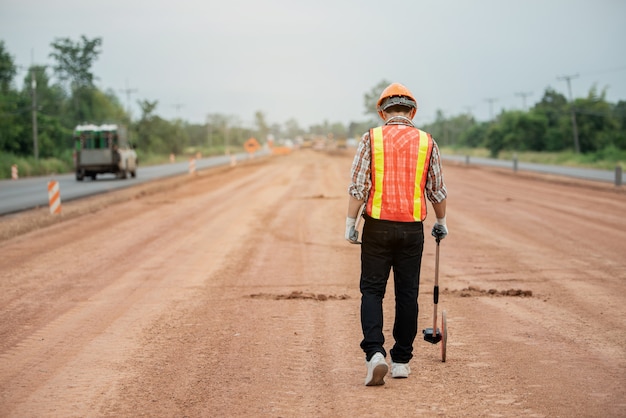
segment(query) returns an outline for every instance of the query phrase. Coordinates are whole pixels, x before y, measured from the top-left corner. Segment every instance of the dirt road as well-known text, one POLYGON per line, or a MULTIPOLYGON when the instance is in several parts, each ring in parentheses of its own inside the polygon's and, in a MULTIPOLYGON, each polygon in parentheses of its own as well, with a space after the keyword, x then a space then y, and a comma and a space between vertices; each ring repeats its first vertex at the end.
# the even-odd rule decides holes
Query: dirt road
MULTIPOLYGON (((493 170, 446 165, 446 180, 450 192, 448 218, 450 234, 441 244, 440 309, 447 309, 449 331, 448 362, 439 362, 439 348, 418 337, 410 378, 399 381, 388 376, 383 387, 364 387, 365 366, 360 341, 358 276, 360 248, 343 240, 350 155, 300 150, 292 155, 257 160, 64 205, 62 218, 47 227, 45 209, 0 219, 0 255, 0 417, 165 416, 169 417, 292 416, 348 417, 367 416, 626 417, 626 193, 611 186, 572 183, 493 170)), ((431 326, 435 245, 429 236, 423 259, 419 330, 431 326)), ((392 342, 393 288, 391 279, 385 300, 387 345, 392 342)), ((424 226, 428 232, 432 226, 432 213, 424 226)))

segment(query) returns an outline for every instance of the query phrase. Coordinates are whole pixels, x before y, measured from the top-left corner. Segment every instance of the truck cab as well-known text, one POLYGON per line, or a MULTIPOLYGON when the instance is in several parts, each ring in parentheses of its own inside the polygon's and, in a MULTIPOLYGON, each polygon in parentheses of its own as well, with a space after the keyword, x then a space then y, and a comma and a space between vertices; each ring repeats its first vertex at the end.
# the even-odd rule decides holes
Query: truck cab
POLYGON ((86 177, 90 177, 94 181, 99 173, 113 173, 117 178, 126 179, 129 173, 132 177, 136 177, 138 162, 137 155, 134 149, 129 143, 126 128, 122 126, 111 124, 97 126, 92 124, 78 125, 74 130, 75 158, 76 180, 81 181, 86 177))

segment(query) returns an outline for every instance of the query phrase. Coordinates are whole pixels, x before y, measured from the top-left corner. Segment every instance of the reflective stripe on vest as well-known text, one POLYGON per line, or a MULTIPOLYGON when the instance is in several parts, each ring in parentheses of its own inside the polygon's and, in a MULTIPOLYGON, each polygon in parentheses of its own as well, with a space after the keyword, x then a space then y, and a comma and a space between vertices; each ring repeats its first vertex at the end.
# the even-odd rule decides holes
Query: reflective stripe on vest
POLYGON ((433 144, 432 138, 427 133, 417 129, 406 127, 400 133, 398 125, 387 126, 374 128, 370 133, 372 156, 372 188, 367 206, 367 213, 373 218, 386 220, 407 222, 422 221, 426 218, 426 203, 423 191, 427 180, 427 176, 433 144), (407 173, 407 167, 412 171, 407 173))

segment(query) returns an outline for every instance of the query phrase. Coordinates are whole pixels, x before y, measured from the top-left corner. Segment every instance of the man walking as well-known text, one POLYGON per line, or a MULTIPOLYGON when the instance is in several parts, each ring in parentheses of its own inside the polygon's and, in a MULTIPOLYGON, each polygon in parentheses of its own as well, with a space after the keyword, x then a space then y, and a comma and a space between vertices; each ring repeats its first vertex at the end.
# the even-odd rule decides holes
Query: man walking
POLYGON ((426 217, 426 197, 431 203, 437 218, 431 234, 442 239, 447 235, 446 218, 446 205, 447 191, 444 183, 438 147, 431 135, 416 128, 412 122, 418 107, 412 94, 403 84, 391 83, 382 93, 377 103, 377 110, 384 124, 367 132, 362 136, 352 165, 345 239, 357 244, 356 219, 363 204, 364 223, 361 250, 361 320, 363 339, 360 345, 364 352, 367 366, 366 386, 382 385, 388 370, 383 331, 383 300, 391 268, 394 274, 395 316, 393 331, 394 344, 390 351, 392 378, 407 378, 410 373, 409 362, 413 356, 413 345, 417 332, 419 279, 424 240, 423 222, 426 217))

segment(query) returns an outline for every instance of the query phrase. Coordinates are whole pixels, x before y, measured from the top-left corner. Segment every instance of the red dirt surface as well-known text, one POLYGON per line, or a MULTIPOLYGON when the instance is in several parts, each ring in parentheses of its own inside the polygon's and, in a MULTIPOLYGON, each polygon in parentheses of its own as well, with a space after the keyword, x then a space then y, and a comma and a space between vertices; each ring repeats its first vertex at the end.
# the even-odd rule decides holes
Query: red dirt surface
MULTIPOLYGON (((446 309, 449 329, 446 363, 440 362, 440 348, 417 338, 409 379, 394 380, 388 375, 384 387, 364 387, 365 365, 360 343, 359 247, 343 240, 351 154, 307 150, 169 180, 63 205, 63 215, 51 221, 44 209, 0 218, 0 371, 0 417, 163 416, 167 417, 294 416, 352 417, 360 416, 607 417, 626 416, 626 192, 611 186, 451 164, 445 164, 450 235, 441 243, 439 310, 446 309)), ((419 328, 432 327, 435 243, 429 235, 423 258, 419 328)), ((387 345, 392 344, 393 290, 391 279, 385 301, 387 345)), ((430 232, 433 219, 432 211, 424 227, 430 232)))

